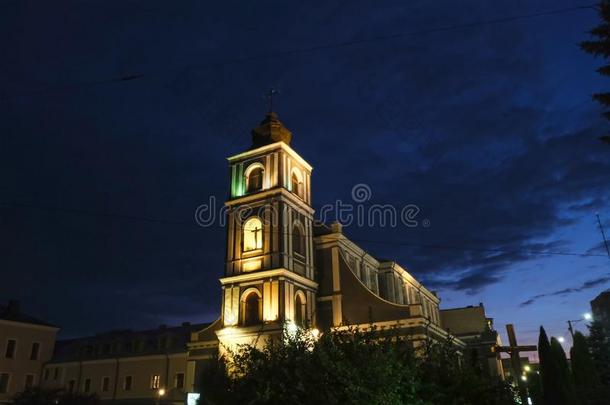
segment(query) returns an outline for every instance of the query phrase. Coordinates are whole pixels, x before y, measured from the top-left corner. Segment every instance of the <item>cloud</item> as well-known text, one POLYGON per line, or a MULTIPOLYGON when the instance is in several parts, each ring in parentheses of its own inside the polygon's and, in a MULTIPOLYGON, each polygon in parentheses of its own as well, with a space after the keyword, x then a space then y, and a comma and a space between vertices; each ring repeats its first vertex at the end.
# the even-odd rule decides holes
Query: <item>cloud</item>
POLYGON ((550 293, 540 294, 536 295, 525 301, 518 306, 523 307, 530 306, 538 300, 547 297, 560 296, 564 296, 575 293, 594 288, 607 283, 610 282, 610 275, 585 281, 578 287, 571 287, 555 291, 550 293))

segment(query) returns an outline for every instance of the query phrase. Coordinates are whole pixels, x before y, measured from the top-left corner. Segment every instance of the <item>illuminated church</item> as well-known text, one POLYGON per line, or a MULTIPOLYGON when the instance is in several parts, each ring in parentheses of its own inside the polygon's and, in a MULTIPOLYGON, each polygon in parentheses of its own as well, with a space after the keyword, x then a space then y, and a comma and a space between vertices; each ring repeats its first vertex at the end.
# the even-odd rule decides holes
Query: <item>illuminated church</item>
MULTIPOLYGON (((230 197, 227 203, 227 246, 224 276, 220 280, 222 288, 222 305, 220 318, 205 329, 193 334, 189 349, 189 374, 196 386, 198 371, 207 360, 238 344, 262 344, 270 337, 281 334, 283 326, 287 323, 324 332, 333 328, 344 328, 349 326, 386 328, 393 327, 411 338, 416 346, 428 338, 436 340, 445 339, 449 334, 441 326, 438 298, 396 262, 378 260, 346 237, 339 222, 329 226, 314 222, 314 210, 311 205, 311 165, 290 147, 292 135, 272 111, 252 132, 252 148, 228 158, 230 169, 230 197)), ((455 338, 455 344, 462 348, 465 343, 455 338)))
POLYGON ((227 227, 225 270, 220 280, 222 291, 220 318, 210 324, 192 324, 188 322, 172 327, 163 325, 151 330, 116 330, 56 343, 51 360, 45 363, 37 381, 42 387, 97 394, 103 402, 126 404, 192 404, 190 395, 197 395, 207 363, 240 344, 263 345, 268 339, 281 334, 285 325, 306 328, 320 332, 351 327, 366 329, 374 325, 376 329, 393 328, 412 340, 415 348, 428 339, 442 341, 451 334, 458 349, 474 350, 490 375, 502 376, 499 354, 494 349, 500 342, 492 320, 486 317, 483 306, 439 310, 439 298, 396 262, 380 260, 367 253, 344 234, 339 223, 328 225, 315 222, 311 199, 311 166, 290 147, 292 133, 282 125, 275 113, 269 113, 252 134, 252 148, 228 158, 230 169, 230 197, 226 203, 227 227))

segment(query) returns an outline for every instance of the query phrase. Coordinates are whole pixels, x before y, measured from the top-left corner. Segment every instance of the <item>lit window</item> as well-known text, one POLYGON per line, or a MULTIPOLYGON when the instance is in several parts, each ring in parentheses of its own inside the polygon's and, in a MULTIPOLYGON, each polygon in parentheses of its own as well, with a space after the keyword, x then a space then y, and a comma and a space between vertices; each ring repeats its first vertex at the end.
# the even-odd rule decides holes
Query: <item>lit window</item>
POLYGON ((246 252, 255 250, 262 249, 262 223, 260 219, 256 217, 254 217, 247 220, 244 225, 243 234, 243 251, 246 252))
POLYGON ((158 389, 160 386, 160 375, 156 374, 151 376, 151 381, 150 388, 153 389, 158 389))
POLYGON ((246 170, 246 189, 248 193, 254 192, 262 190, 263 182, 263 178, 264 170, 260 164, 256 164, 253 167, 246 170))

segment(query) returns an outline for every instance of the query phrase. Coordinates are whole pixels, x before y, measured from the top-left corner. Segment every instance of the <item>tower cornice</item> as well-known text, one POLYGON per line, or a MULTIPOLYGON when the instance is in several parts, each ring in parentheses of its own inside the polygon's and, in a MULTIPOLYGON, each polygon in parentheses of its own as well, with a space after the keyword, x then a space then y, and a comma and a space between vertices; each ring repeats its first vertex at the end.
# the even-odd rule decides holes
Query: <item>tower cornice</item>
POLYGON ((304 167, 310 171, 313 170, 312 166, 308 163, 293 149, 285 143, 280 141, 270 144, 262 146, 258 148, 249 150, 227 158, 228 162, 233 162, 245 159, 249 157, 260 155, 276 149, 282 149, 296 160, 304 167))

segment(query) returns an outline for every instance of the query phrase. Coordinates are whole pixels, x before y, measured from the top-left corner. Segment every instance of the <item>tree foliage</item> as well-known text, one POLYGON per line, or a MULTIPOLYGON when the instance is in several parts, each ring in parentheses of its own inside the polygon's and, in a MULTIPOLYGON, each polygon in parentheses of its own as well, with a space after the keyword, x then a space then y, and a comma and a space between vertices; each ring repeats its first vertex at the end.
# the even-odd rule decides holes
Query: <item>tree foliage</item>
POLYGON ((594 321, 589 326, 589 336, 587 341, 593 362, 601 383, 605 387, 610 387, 610 336, 599 321, 594 321))
MULTIPOLYGON (((595 39, 581 42, 580 47, 586 52, 596 56, 602 57, 607 60, 610 59, 610 0, 601 0, 598 9, 601 22, 598 26, 592 29, 590 33, 595 39)), ((610 107, 610 92, 601 92, 593 95, 593 98, 604 107, 610 107)), ((610 76, 610 63, 597 69, 597 72, 605 76, 610 76)), ((610 136, 606 135, 599 138, 604 142, 610 143, 610 136)), ((610 119, 610 111, 606 111, 602 114, 608 119, 610 119)))
POLYGON ((605 403, 607 397, 602 388, 599 377, 588 346, 587 340, 583 334, 579 332, 575 332, 573 340, 573 346, 570 351, 572 374, 576 391, 580 399, 582 404, 589 405, 601 405, 605 403))
POLYGON ((450 341, 439 344, 426 342, 417 356, 411 341, 391 334, 381 337, 381 333, 347 330, 326 333, 316 340, 308 331, 299 331, 295 334, 284 334, 283 338, 268 342, 262 350, 246 345, 230 355, 231 359, 212 364, 202 379, 202 404, 273 404, 277 403, 296 404, 407 404, 417 405, 438 404, 468 404, 472 405, 513 404, 514 394, 507 385, 484 377, 462 360, 450 341))
POLYGON ((35 387, 19 393, 13 398, 13 404, 16 405, 101 405, 101 403, 97 396, 83 393, 73 393, 58 389, 46 389, 35 387))

